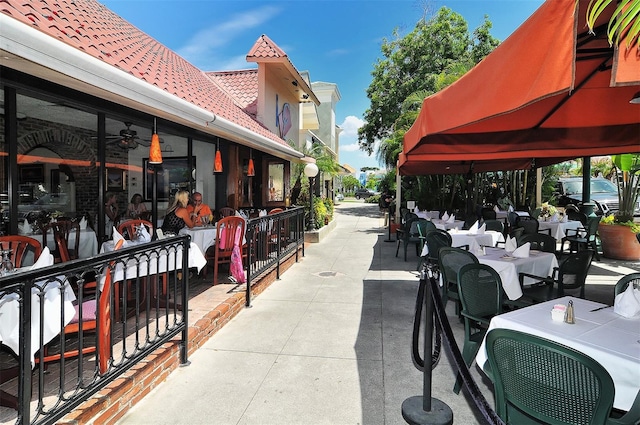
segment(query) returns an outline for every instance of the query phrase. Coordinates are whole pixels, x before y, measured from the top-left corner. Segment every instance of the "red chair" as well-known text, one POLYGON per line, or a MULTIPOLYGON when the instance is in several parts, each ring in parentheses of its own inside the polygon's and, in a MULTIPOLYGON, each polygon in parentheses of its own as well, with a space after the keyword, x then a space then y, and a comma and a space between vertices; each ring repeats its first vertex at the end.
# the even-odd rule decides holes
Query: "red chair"
POLYGON ((5 250, 11 250, 10 259, 16 268, 22 267, 22 263, 26 254, 29 252, 33 252, 34 256, 34 262, 37 260, 41 253, 42 247, 39 241, 31 237, 16 235, 0 236, 0 249, 5 250))
MULTIPOLYGON (((83 301, 81 305, 75 305, 75 316, 64 328, 60 338, 75 334, 82 335, 87 332, 96 332, 96 345, 82 347, 82 344, 76 349, 66 351, 61 353, 49 354, 46 345, 43 350, 43 363, 48 363, 64 359, 77 357, 96 352, 98 360, 100 373, 104 374, 107 370, 111 354, 111 297, 112 271, 115 264, 112 260, 105 269, 105 280, 98 299, 83 301)), ((123 239, 116 243, 114 250, 119 249, 123 243, 123 239)), ((57 235, 58 242, 64 244, 63 240, 57 235)), ((36 357, 36 362, 40 361, 39 357, 36 357)))
MULTIPOLYGON (((74 220, 57 220, 49 223, 42 228, 43 239, 42 246, 47 246, 47 238, 50 230, 55 240, 55 235, 60 235, 65 241, 69 256, 67 261, 77 259, 79 254, 80 229, 79 222, 74 220), (74 239, 73 245, 70 245, 70 238, 74 239)), ((61 255, 57 250, 53 252, 56 262, 66 261, 61 259, 61 255)))
POLYGON ((118 225, 118 232, 123 235, 127 239, 132 240, 136 234, 136 230, 140 225, 144 225, 148 231, 151 236, 153 233, 153 224, 147 220, 141 219, 131 219, 123 222, 118 225))
MULTIPOLYGON (((244 237, 246 222, 242 217, 232 216, 221 218, 217 223, 217 232, 215 245, 209 248, 205 256, 208 263, 212 260, 214 269, 213 285, 218 284, 218 269, 220 264, 230 264, 234 245, 238 240, 243 253, 241 257, 246 258, 246 256, 242 241, 244 237)), ((206 266, 204 276, 206 278, 206 266)))

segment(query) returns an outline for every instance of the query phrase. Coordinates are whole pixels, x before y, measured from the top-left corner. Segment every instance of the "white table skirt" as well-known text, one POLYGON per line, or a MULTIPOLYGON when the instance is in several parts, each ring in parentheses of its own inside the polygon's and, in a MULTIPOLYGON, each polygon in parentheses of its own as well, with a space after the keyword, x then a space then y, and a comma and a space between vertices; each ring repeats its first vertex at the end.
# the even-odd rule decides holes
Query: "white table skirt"
MULTIPOLYGON (((153 252, 146 253, 149 259, 148 261, 138 261, 133 259, 128 262, 126 268, 121 262, 117 265, 112 281, 115 282, 127 279, 133 279, 140 276, 148 276, 173 270, 177 267, 181 267, 182 261, 182 250, 178 250, 174 253, 165 254, 158 256, 153 252)), ((207 262, 201 250, 195 243, 191 242, 189 247, 188 268, 197 268, 198 272, 207 264, 207 262)), ((113 241, 107 241, 102 244, 101 252, 112 252, 114 245, 113 241)), ((104 275, 100 280, 100 289, 104 284, 104 275)), ((127 241, 128 244, 138 244, 127 241)))
MULTIPOLYGON (((44 345, 61 333, 60 316, 64 310, 64 321, 65 325, 71 321, 76 313, 72 302, 77 298, 63 275, 58 279, 65 282, 63 291, 58 281, 49 282, 44 289, 45 294, 44 298, 43 323, 42 331, 44 345)), ((19 353, 19 338, 20 308, 17 294, 8 294, 0 298, 0 341, 17 354, 19 353)), ((40 325, 40 309, 41 305, 38 289, 33 288, 31 298, 32 305, 31 318, 31 346, 30 359, 33 367, 35 354, 39 351, 40 325)))
MULTIPOLYGON (((88 228, 80 231, 80 236, 78 258, 88 258, 97 255, 98 251, 98 241, 95 233, 92 229, 88 228)), ((52 234, 49 234, 47 240, 47 246, 52 250, 56 249, 55 239, 52 234)), ((76 232, 74 231, 69 234, 69 249, 73 249, 75 246, 75 242, 76 232)), ((42 234, 30 234, 25 236, 33 238, 37 240, 42 244, 42 234)))
MULTIPOLYGON (((581 221, 569 221, 564 223, 539 220, 539 230, 542 231, 547 229, 551 229, 551 235, 558 241, 563 239, 566 235, 566 230, 571 229, 576 230, 583 227, 581 221)), ((573 232, 570 233, 574 234, 573 232)))
POLYGON ((499 273, 505 293, 510 300, 517 300, 523 295, 518 276, 522 272, 544 277, 549 276, 553 273, 553 269, 559 265, 554 254, 531 250, 529 258, 504 258, 506 250, 498 248, 486 248, 486 255, 477 257, 480 263, 488 265, 499 273))
POLYGON ((204 254, 208 248, 214 245, 216 240, 217 234, 217 229, 215 224, 204 227, 198 227, 190 228, 186 227, 182 228, 179 232, 180 235, 189 235, 191 238, 191 242, 195 243, 200 249, 204 254))
MULTIPOLYGON (((489 329, 501 328, 521 331, 555 341, 575 349, 591 357, 603 366, 610 374, 615 385, 614 407, 626 411, 631 407, 634 399, 640 389, 640 318, 631 319, 625 318, 613 312, 613 307, 597 311, 590 311, 604 305, 595 302, 567 296, 496 316, 490 322, 489 329), (551 310, 554 304, 567 304, 569 299, 573 299, 576 324, 572 325, 551 320, 551 310)), ((482 368, 487 360, 484 340, 476 357, 477 364, 482 368)))

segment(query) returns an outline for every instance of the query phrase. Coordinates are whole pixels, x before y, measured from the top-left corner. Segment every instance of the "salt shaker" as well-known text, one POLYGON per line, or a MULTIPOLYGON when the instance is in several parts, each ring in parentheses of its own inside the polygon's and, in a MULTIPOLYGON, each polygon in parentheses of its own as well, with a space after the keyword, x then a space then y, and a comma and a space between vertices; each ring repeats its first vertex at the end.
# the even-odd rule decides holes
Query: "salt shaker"
POLYGON ((575 324, 574 308, 572 299, 568 303, 565 314, 564 322, 570 324, 575 324))

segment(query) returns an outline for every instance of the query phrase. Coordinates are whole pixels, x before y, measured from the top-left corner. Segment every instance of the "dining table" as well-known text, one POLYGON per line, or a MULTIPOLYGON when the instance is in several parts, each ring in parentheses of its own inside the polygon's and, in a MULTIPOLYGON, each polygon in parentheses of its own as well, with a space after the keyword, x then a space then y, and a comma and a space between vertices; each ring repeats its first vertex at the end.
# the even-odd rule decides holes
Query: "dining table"
MULTIPOLYGON (((493 317, 488 327, 488 331, 498 328, 516 330, 548 339, 572 348, 589 356, 602 365, 610 375, 615 385, 614 408, 625 411, 629 410, 640 388, 640 317, 626 318, 614 312, 614 308, 598 302, 567 296, 559 299, 552 300, 516 310, 493 317), (567 305, 569 300, 573 300, 575 324, 552 320, 552 309, 555 304, 567 305)), ((483 341, 476 357, 477 365, 483 368, 487 360, 485 341, 483 341)))
MULTIPOLYGON (((505 293, 510 300, 518 300, 523 294, 519 279, 519 273, 526 273, 544 277, 551 276, 555 267, 558 267, 557 259, 554 254, 530 249, 528 258, 517 258, 512 256, 503 248, 485 248, 484 253, 476 256, 481 264, 485 264, 493 268, 499 275, 502 281, 502 285, 505 293)), ((523 284, 532 283, 532 280, 526 279, 523 284)))
POLYGON ((583 228, 582 222, 575 220, 571 220, 564 222, 559 221, 543 220, 538 219, 539 225, 539 231, 544 231, 549 230, 551 235, 558 241, 562 240, 566 235, 567 230, 577 230, 583 228))
POLYGON ((208 248, 215 245, 217 234, 217 228, 215 223, 204 226, 198 226, 191 228, 186 227, 182 228, 179 232, 180 235, 189 235, 191 238, 191 242, 196 244, 200 249, 202 253, 206 253, 208 248))
POLYGON ((432 219, 431 221, 436 227, 437 228, 442 230, 461 229, 464 225, 464 221, 460 220, 452 220, 432 219))
MULTIPOLYGON (((473 232, 466 230, 459 230, 453 229, 448 231, 452 238, 452 247, 461 247, 466 246, 470 252, 475 253, 479 251, 484 247, 495 247, 498 242, 504 242, 504 237, 501 232, 493 231, 485 231, 481 233, 473 232)), ((429 251, 427 244, 424 244, 422 251, 421 256, 427 256, 429 251)))

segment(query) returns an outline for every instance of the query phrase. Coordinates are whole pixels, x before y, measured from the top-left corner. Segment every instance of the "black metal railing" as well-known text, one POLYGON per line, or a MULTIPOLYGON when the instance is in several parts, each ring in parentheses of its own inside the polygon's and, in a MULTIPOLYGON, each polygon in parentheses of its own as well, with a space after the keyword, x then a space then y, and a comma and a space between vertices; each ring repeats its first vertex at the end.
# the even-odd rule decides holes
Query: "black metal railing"
POLYGON ((249 219, 247 223, 246 238, 248 247, 247 262, 247 277, 246 306, 250 305, 251 299, 250 288, 251 282, 259 280, 265 274, 276 269, 276 278, 280 279, 280 264, 294 254, 298 262, 299 250, 302 246, 304 256, 304 207, 294 207, 281 212, 256 218, 249 219))
POLYGON ((1 403, 17 409, 16 424, 39 424, 54 423, 121 375, 153 351, 180 334, 180 362, 187 364, 189 236, 179 236, 140 245, 135 245, 89 258, 58 264, 45 268, 11 274, 0 279, 0 310, 2 317, 3 344, 12 350, 3 348, 0 393, 1 403), (86 317, 74 330, 74 314, 86 317), (14 337, 7 337, 11 325, 14 337))
MULTIPOLYGON (((0 404, 16 409, 15 424, 49 424, 58 420, 116 379, 155 350, 181 333, 180 344, 180 364, 188 364, 188 290, 190 237, 176 236, 148 243, 134 245, 93 257, 54 265, 43 269, 24 271, 0 278, 0 319, 3 333, 14 324, 15 343, 5 339, 0 354, 0 404), (95 320, 92 326, 88 321, 73 332, 69 320, 76 314, 95 320), (70 352, 75 355, 68 357, 60 354, 70 352)), ((304 256, 304 208, 294 207, 279 213, 247 220, 246 305, 251 303, 251 285, 273 270, 279 279, 281 263, 294 255, 297 261, 301 249, 304 256)))

